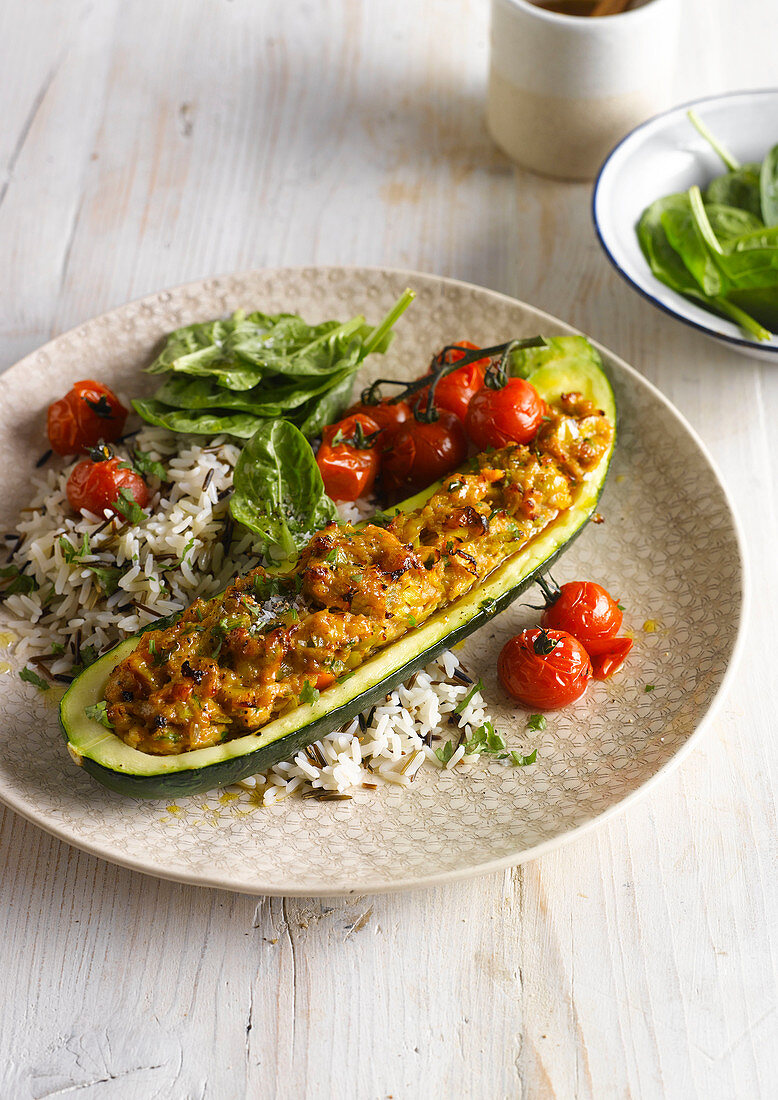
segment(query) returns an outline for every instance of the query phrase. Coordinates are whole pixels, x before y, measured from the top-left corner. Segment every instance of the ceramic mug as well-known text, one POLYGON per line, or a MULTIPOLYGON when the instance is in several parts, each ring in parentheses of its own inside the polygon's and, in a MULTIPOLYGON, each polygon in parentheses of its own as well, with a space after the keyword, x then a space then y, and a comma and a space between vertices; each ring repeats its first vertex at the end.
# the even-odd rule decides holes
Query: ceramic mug
POLYGON ((492 0, 491 49, 487 120, 492 137, 514 161, 541 174, 568 179, 592 179, 612 147, 636 125, 670 105, 679 18, 679 0, 645 0, 622 14, 595 18, 558 14, 525 0, 492 0))

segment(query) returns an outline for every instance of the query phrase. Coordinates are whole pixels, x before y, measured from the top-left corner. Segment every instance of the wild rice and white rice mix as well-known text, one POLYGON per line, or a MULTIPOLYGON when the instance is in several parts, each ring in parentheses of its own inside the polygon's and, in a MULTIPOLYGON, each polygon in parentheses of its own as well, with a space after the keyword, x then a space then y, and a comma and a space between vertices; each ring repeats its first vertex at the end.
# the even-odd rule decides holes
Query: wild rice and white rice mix
MULTIPOLYGON (((4 618, 18 639, 13 654, 46 683, 65 682, 128 634, 189 604, 197 596, 210 597, 225 587, 233 576, 259 563, 251 532, 230 520, 228 503, 233 470, 241 449, 227 437, 218 437, 203 448, 195 437, 174 436, 161 429, 146 427, 114 450, 122 457, 128 444, 165 468, 165 481, 150 478, 149 518, 138 526, 111 516, 76 515, 67 502, 65 485, 75 462, 52 458, 35 477, 33 498, 22 512, 17 529, 4 535, 9 554, 1 576, 4 618)), ((448 769, 478 759, 480 750, 503 759, 504 742, 493 731, 480 693, 449 651, 437 658, 365 715, 248 783, 266 805, 292 794, 335 798, 356 787, 375 788, 381 782, 407 787, 425 761, 448 769)), ((343 519, 364 519, 364 508, 345 505, 343 519)))

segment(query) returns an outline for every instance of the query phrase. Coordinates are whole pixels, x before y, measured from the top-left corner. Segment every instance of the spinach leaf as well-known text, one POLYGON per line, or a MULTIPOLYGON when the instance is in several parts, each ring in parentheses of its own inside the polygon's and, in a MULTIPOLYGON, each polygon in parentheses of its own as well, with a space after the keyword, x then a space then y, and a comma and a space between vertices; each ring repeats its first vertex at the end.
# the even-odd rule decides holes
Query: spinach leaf
POLYGON ((765 232, 764 227, 760 220, 750 211, 730 206, 706 202, 705 211, 712 229, 725 251, 740 238, 758 231, 765 232))
POLYGON ((295 409, 328 390, 339 381, 352 375, 350 369, 325 378, 303 379, 274 384, 274 377, 269 377, 261 385, 250 390, 237 392, 222 388, 211 379, 180 376, 171 377, 155 392, 154 399, 175 408, 194 410, 219 408, 247 412, 257 416, 270 417, 283 416, 288 410, 295 409))
POLYGON ((320 435, 324 426, 337 420, 349 403, 353 386, 354 377, 353 372, 345 372, 333 386, 324 394, 305 406, 303 418, 299 424, 300 430, 305 437, 312 438, 320 435))
POLYGON ((703 293, 679 254, 671 245, 662 222, 662 214, 667 210, 676 210, 685 216, 691 216, 688 195, 676 194, 655 201, 644 211, 637 228, 639 243, 654 275, 667 286, 708 309, 731 320, 760 340, 769 339, 770 335, 760 323, 744 311, 746 307, 720 296, 712 298, 703 293))
POLYGON ((744 234, 731 243, 731 251, 746 251, 751 249, 772 248, 778 247, 778 225, 763 227, 744 234))
POLYGON ((166 339, 164 348, 151 365, 147 368, 149 373, 164 373, 189 360, 194 364, 218 358, 222 353, 222 349, 230 330, 230 321, 215 320, 209 322, 193 324, 173 331, 166 339))
POLYGON ((773 148, 762 163, 741 164, 713 135, 692 110, 688 117, 730 169, 711 183, 703 197, 698 186, 692 187, 687 194, 673 194, 656 200, 643 213, 636 228, 639 242, 653 274, 663 283, 711 311, 729 318, 757 339, 768 340, 778 321, 778 145, 773 148))
POLYGON ((763 160, 760 173, 760 193, 762 216, 765 226, 778 226, 778 145, 775 145, 763 160))
POLYGON ((346 322, 327 321, 311 326, 295 314, 234 313, 231 318, 190 325, 172 332, 149 371, 169 375, 152 399, 133 402, 134 408, 146 421, 172 431, 205 435, 227 434, 246 439, 251 437, 266 419, 284 417, 298 424, 306 435, 313 436, 342 412, 350 397, 353 374, 367 355, 387 348, 392 336, 392 327, 413 299, 415 293, 406 289, 378 326, 369 326, 361 315, 346 322))
POLYGON ((675 194, 657 200, 645 210, 638 224, 637 232, 640 245, 654 275, 671 288, 685 294, 696 294, 700 289, 680 255, 671 244, 662 221, 662 216, 666 211, 681 209, 688 212, 688 198, 682 194, 675 194))
POLYGON ((150 373, 171 372, 211 378, 226 389, 241 391, 253 389, 268 375, 295 377, 327 375, 346 368, 355 369, 363 357, 364 343, 373 330, 360 315, 345 323, 329 321, 311 327, 299 317, 291 314, 268 315, 257 312, 246 316, 238 312, 229 320, 191 326, 191 331, 179 330, 170 336, 171 346, 165 348, 149 369, 150 373), (194 343, 197 350, 189 350, 194 343))
POLYGON ((336 517, 335 504, 325 495, 323 482, 312 449, 302 433, 288 421, 277 420, 263 423, 244 447, 235 468, 230 509, 233 517, 261 537, 264 544, 263 552, 277 559, 293 557, 306 543, 312 534, 336 517))
POLYGON ((196 411, 172 409, 153 399, 133 400, 132 405, 142 418, 152 424, 176 432, 199 434, 211 436, 226 434, 242 438, 250 438, 262 422, 259 418, 246 413, 231 414, 227 411, 214 410, 202 413, 196 411))
POLYGON ((761 220, 763 219, 761 206, 760 187, 760 165, 756 163, 749 163, 735 171, 727 173, 713 180, 709 185, 705 193, 705 203, 717 204, 744 209, 761 220))
POLYGON ((743 289, 733 288, 729 293, 728 297, 733 305, 745 311, 773 333, 778 333, 778 282, 766 287, 756 287, 743 289))
POLYGON ((737 251, 717 257, 717 263, 734 288, 743 289, 774 287, 778 292, 778 248, 754 248, 743 251, 737 251))
POLYGON ((679 201, 666 206, 659 217, 670 244, 680 256, 684 264, 704 293, 712 297, 719 295, 725 290, 725 281, 711 254, 711 250, 695 217, 689 196, 676 196, 679 201))
POLYGON ((724 163, 728 170, 735 171, 740 168, 740 164, 737 159, 709 129, 693 108, 687 111, 687 117, 701 135, 711 146, 724 163))

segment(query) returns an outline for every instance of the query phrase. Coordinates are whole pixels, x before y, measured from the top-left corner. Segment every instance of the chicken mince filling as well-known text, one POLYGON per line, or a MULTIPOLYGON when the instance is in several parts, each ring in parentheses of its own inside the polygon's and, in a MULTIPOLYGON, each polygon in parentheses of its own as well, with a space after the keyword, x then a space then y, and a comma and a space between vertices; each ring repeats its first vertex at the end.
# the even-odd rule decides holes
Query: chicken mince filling
POLYGON ((144 633, 132 654, 113 669, 107 684, 108 717, 116 734, 130 746, 151 754, 174 754, 209 746, 253 732, 353 671, 377 650, 389 644, 468 591, 572 504, 577 486, 608 449, 614 431, 604 415, 578 394, 565 394, 557 407, 546 408, 547 418, 529 445, 514 444, 474 459, 472 472, 451 474, 420 510, 398 514, 386 528, 370 524, 361 529, 333 524, 313 536, 293 569, 277 576, 258 568, 235 580, 222 595, 207 601, 197 599, 169 628, 144 633))

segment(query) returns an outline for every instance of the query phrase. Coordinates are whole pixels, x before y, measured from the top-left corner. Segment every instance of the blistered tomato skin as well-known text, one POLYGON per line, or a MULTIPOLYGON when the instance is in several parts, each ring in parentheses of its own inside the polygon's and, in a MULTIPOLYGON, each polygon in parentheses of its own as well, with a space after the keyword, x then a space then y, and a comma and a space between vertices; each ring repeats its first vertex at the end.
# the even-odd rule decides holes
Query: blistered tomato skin
POLYGON ((373 419, 361 413, 356 413, 324 429, 322 443, 317 454, 317 463, 322 476, 326 493, 335 501, 353 501, 369 493, 372 488, 379 469, 380 455, 378 444, 379 424, 373 419), (360 446, 363 441, 368 441, 370 446, 360 446))
POLYGON ((62 398, 52 403, 47 412, 47 432, 51 449, 61 455, 85 453, 100 442, 115 442, 122 435, 128 412, 107 385, 91 380, 75 382, 70 392, 62 398))
POLYGON ((390 433, 406 422, 412 415, 410 405, 405 401, 400 401, 393 403, 386 399, 374 405, 361 402, 353 406, 344 414, 345 418, 359 414, 369 417, 383 432, 390 433))
POLYGON ((442 409, 437 420, 426 422, 411 418, 386 440, 382 461, 383 488, 391 499, 397 500, 414 494, 456 469, 467 458, 468 446, 464 429, 457 415, 442 409))
POLYGON ((588 654, 580 642, 564 631, 533 628, 511 638, 503 648, 498 659, 498 676, 505 690, 520 703, 539 710, 554 710, 571 704, 583 695, 592 676, 592 665, 588 654))
POLYGON ((510 378, 502 388, 493 389, 485 385, 472 397, 468 405, 465 426, 468 435, 479 450, 486 450, 490 447, 499 449, 513 442, 526 443, 533 439, 541 425, 545 406, 539 394, 529 382, 519 378, 510 378))
POLYGON ((611 638, 608 647, 600 649, 597 654, 591 655, 594 678, 600 680, 608 679, 621 667, 633 646, 633 639, 626 636, 611 638))
POLYGON ((590 581, 572 581, 561 585, 558 595, 544 611, 541 617, 541 626, 563 630, 571 634, 583 644, 590 656, 609 650, 622 624, 623 616, 616 602, 601 585, 590 581))
MULTIPOLYGON (((470 400, 483 386, 486 369, 489 365, 489 358, 476 361, 451 372, 440 379, 435 389, 435 403, 437 407, 454 413, 464 425, 470 400)), ((446 352, 445 363, 455 363, 471 351, 478 350, 478 346, 464 339, 446 352)), ((428 392, 428 388, 421 391, 422 399, 428 392)), ((437 364, 441 362, 441 353, 437 358, 437 364)))
POLYGON ((546 591, 552 602, 546 608, 541 617, 542 627, 564 630, 573 635, 584 646, 592 661, 594 679, 607 679, 620 668, 633 646, 633 640, 628 637, 617 637, 623 618, 622 612, 617 603, 604 588, 595 582, 585 581, 574 581, 563 584, 556 595, 546 591))
POLYGON ((131 502, 122 499, 122 489, 131 494, 137 506, 144 508, 148 503, 150 494, 147 486, 140 475, 130 469, 117 457, 96 463, 90 459, 77 464, 69 476, 66 487, 66 494, 71 507, 76 511, 87 511, 101 517, 107 508, 119 517, 131 502))

